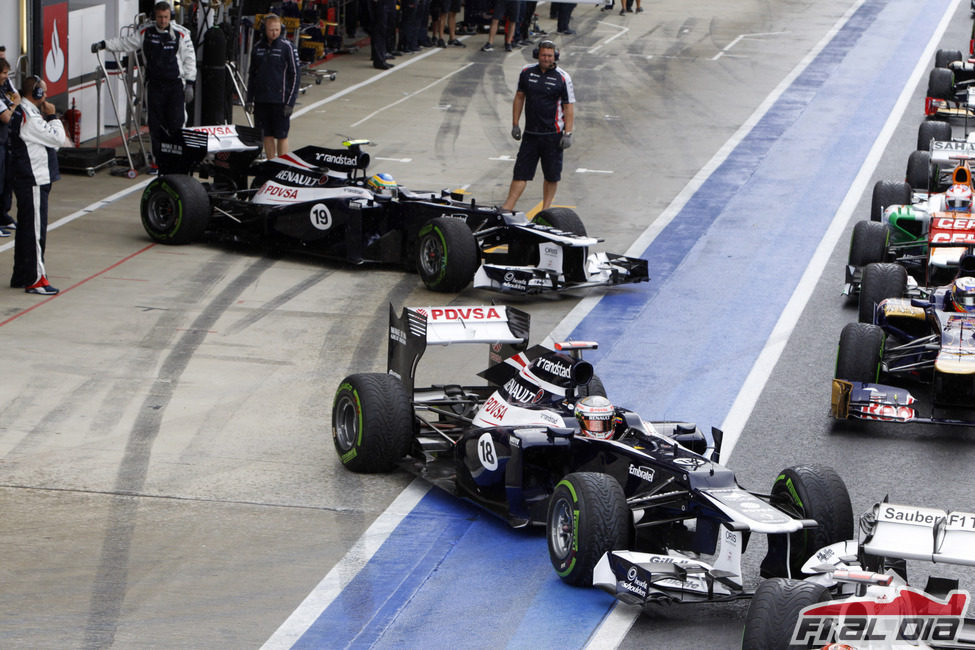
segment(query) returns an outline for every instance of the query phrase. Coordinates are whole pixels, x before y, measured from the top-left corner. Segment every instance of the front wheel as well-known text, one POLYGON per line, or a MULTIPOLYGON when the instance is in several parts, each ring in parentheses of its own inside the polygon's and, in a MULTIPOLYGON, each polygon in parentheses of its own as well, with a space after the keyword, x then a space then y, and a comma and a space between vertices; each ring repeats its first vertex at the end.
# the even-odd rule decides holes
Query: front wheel
POLYGON ((591 586, 595 566, 606 552, 623 548, 628 540, 629 514, 624 493, 619 483, 611 475, 589 472, 571 473, 557 484, 549 500, 546 529, 550 559, 557 573, 564 582, 576 586, 591 586))
POLYGON ((149 183, 143 193, 141 201, 141 217, 144 228, 149 236, 156 242, 175 245, 189 243, 198 239, 204 234, 209 218, 209 198, 201 183, 191 176, 173 174, 159 177, 149 183))
POLYGON ((477 243, 465 221, 448 217, 438 217, 429 222, 420 229, 417 246, 416 268, 427 289, 439 292, 454 292, 461 291, 471 283, 480 261, 477 243))
POLYGON ((872 221, 860 221, 855 226, 852 234, 848 259, 848 264, 855 267, 860 268, 872 263, 882 262, 886 257, 889 244, 890 234, 889 227, 885 224, 872 221))
POLYGON ((823 547, 853 538, 853 518, 852 507, 847 487, 835 470, 827 466, 813 464, 796 466, 785 469, 776 477, 772 487, 770 503, 796 518, 803 519, 812 519, 818 522, 819 527, 803 529, 791 534, 787 540, 784 534, 769 535, 768 542, 769 548, 768 553, 761 566, 762 575, 770 577, 798 576, 805 561, 823 547))
POLYGON ((910 184, 904 182, 881 180, 875 184, 872 192, 871 209, 871 221, 878 222, 882 221, 883 213, 886 208, 892 205, 912 205, 912 189, 910 184))
POLYGON ((793 632, 800 613, 805 608, 816 603, 831 601, 830 591, 824 586, 814 583, 781 578, 772 578, 762 582, 755 591, 746 615, 742 639, 742 650, 779 650, 792 647, 807 647, 792 644, 793 632))
POLYGON ((904 267, 895 263, 871 263, 864 267, 862 271, 858 308, 858 317, 860 323, 874 323, 876 319, 876 307, 884 300, 891 298, 902 298, 907 293, 908 275, 904 267))
POLYGON ((885 336, 883 329, 876 325, 861 323, 849 323, 842 330, 838 347, 836 365, 834 374, 835 378, 851 382, 874 383, 878 381, 885 336))
POLYGON ((352 472, 363 473, 389 472, 394 469, 398 461, 408 453, 412 438, 413 413, 411 400, 403 384, 393 375, 375 373, 351 375, 342 381, 334 397, 332 417, 333 443, 343 465, 352 472))
POLYGON ((573 209, 555 207, 540 211, 534 218, 533 221, 541 225, 547 225, 562 231, 582 236, 587 236, 587 232, 584 224, 581 219, 573 209))

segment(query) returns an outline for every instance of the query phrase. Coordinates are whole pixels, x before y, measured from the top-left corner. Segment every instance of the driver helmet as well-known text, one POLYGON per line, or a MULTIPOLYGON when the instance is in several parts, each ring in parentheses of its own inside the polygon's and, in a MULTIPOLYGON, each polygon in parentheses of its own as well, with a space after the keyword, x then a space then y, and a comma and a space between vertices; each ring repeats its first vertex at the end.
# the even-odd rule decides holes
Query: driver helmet
POLYGON ((963 184, 953 184, 947 191, 945 195, 945 208, 949 211, 958 211, 967 212, 971 210, 972 200, 972 190, 970 186, 963 184))
POLYGON ((385 173, 378 173, 369 178, 367 185, 377 198, 386 199, 392 199, 398 195, 397 185, 392 175, 385 173))
POLYGON ((606 397, 592 395, 581 398, 575 405, 574 414, 580 425, 582 435, 592 438, 603 439, 608 439, 613 436, 614 428, 615 409, 613 405, 606 397))
POLYGON ((975 277, 967 276, 963 276, 955 279, 952 285, 951 292, 951 299, 953 307, 957 312, 968 313, 975 313, 975 277))

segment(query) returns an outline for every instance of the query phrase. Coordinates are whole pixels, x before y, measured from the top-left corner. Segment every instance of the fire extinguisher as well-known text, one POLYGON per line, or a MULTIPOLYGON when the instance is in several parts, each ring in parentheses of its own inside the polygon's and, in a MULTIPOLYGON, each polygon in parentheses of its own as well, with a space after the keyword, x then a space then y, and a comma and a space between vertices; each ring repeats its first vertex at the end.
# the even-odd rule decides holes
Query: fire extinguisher
POLYGON ((72 97, 72 107, 63 114, 74 145, 76 148, 80 147, 81 137, 81 112, 76 107, 76 99, 72 97))

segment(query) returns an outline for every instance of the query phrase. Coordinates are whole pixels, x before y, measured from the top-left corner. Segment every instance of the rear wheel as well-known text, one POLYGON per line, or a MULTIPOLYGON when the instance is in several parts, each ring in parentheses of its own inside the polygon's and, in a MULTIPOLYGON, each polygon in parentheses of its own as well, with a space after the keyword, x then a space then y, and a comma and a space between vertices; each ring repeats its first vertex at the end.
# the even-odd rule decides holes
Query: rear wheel
POLYGON ((547 519, 547 534, 550 559, 557 573, 564 582, 577 586, 591 586, 594 568, 604 553, 626 547, 629 531, 629 512, 622 487, 611 475, 599 473, 582 472, 569 474, 558 483, 549 500, 547 519))
POLYGON ((342 381, 335 395, 332 416, 333 444, 344 466, 351 471, 359 473, 389 472, 395 468, 399 460, 407 454, 412 440, 413 413, 411 400, 402 383, 392 375, 376 373, 350 375, 342 381))
POLYGON ((936 67, 930 71, 929 76, 927 92, 927 96, 932 98, 946 100, 952 99, 954 91, 954 76, 952 71, 946 68, 936 67))
POLYGON ((582 236, 587 236, 586 228, 581 219, 575 211, 568 208, 551 208, 541 211, 534 217, 533 221, 538 224, 551 226, 559 230, 582 236))
POLYGON ((885 224, 872 221, 860 221, 855 225, 851 239, 848 264, 859 268, 875 262, 882 262, 886 257, 890 234, 889 227, 885 224))
POLYGON ((862 323, 849 323, 842 330, 838 348, 834 377, 845 381, 867 383, 876 383, 878 379, 885 337, 883 330, 879 326, 862 323))
POLYGON ((943 68, 947 69, 952 62, 963 61, 961 52, 956 50, 939 50, 936 52, 935 65, 936 68, 943 68))
POLYGON ((800 530, 791 534, 786 545, 785 535, 769 535, 769 551, 762 563, 762 576, 788 577, 783 570, 786 557, 788 562, 789 576, 798 576, 805 561, 823 547, 853 538, 853 514, 849 494, 846 486, 835 470, 827 466, 814 464, 795 466, 782 470, 773 483, 770 502, 774 505, 800 519, 813 519, 819 523, 819 527, 800 530))
POLYGON ((141 218, 145 231, 156 242, 176 245, 189 243, 199 239, 203 234, 208 223, 210 208, 208 195, 202 185, 195 178, 185 175, 172 174, 156 178, 149 183, 143 193, 140 206, 141 218))
POLYGON ((930 181, 931 171, 931 160, 929 151, 914 151, 909 156, 906 173, 907 184, 914 190, 927 191, 936 191, 931 185, 930 181))
POLYGON ((417 270, 426 287, 432 291, 443 292, 456 292, 462 290, 471 283, 480 261, 477 243, 466 222, 461 219, 446 217, 437 217, 420 229, 416 250, 417 270))
POLYGON ((930 151, 932 140, 937 141, 950 141, 952 138, 952 127, 948 122, 938 121, 925 121, 919 127, 917 141, 917 150, 930 151))
POLYGON ((830 592, 825 586, 805 581, 780 578, 772 578, 762 582, 755 591, 747 612, 742 637, 742 650, 780 650, 785 648, 806 646, 793 646, 791 642, 794 628, 802 610, 810 605, 831 600, 830 592))
POLYGON ((911 185, 905 182, 881 180, 877 182, 874 186, 872 194, 871 211, 871 221, 881 222, 884 210, 891 205, 911 205, 912 191, 911 185))
POLYGON ((903 266, 893 263, 873 263, 865 266, 862 271, 858 310, 859 323, 875 323, 875 308, 882 301, 888 298, 900 298, 905 295, 907 287, 907 271, 903 266))

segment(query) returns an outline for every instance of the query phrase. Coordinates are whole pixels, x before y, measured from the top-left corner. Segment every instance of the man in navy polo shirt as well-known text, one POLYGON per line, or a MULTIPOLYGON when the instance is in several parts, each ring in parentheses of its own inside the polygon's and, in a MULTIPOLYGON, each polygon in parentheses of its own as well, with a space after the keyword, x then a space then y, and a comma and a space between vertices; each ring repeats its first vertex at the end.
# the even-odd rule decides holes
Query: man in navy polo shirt
POLYGON ((513 126, 511 132, 513 139, 521 141, 507 198, 501 208, 512 211, 528 182, 533 179, 537 165, 541 162, 544 180, 542 210, 549 208, 555 196, 562 169, 563 151, 571 146, 575 97, 570 74, 557 67, 557 51, 553 41, 545 40, 539 44, 537 51, 538 64, 526 66, 520 74, 513 106, 513 126), (525 114, 524 136, 519 124, 523 110, 525 114))

